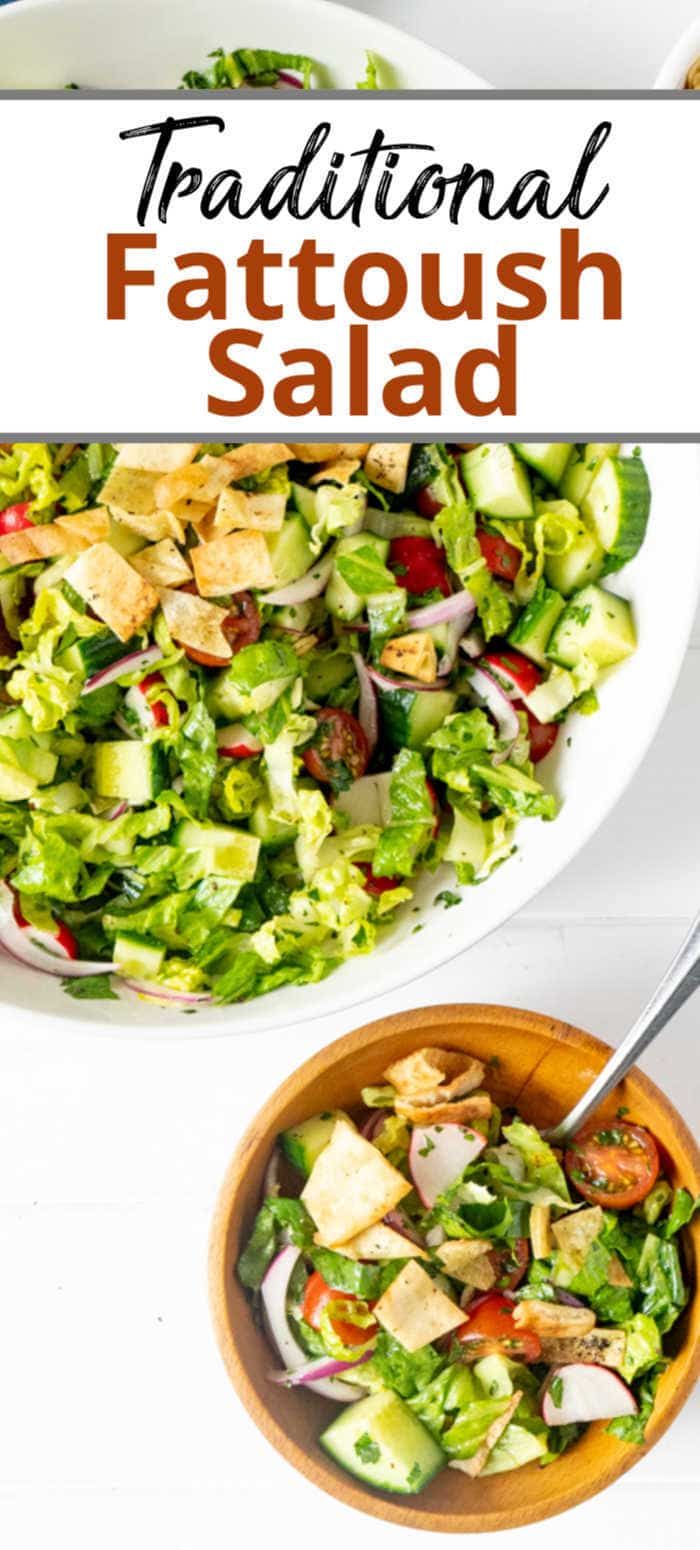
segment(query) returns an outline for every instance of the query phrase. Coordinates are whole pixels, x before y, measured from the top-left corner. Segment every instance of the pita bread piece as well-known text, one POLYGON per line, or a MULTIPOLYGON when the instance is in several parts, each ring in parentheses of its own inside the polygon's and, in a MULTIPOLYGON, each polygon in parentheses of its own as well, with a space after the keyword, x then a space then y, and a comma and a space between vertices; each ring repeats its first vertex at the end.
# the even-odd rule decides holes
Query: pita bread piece
POLYGON ((83 540, 88 544, 105 541, 109 538, 111 527, 109 513, 103 508, 97 508, 59 516, 56 520, 54 525, 58 528, 83 540))
POLYGON ((318 1157, 301 1196, 318 1229, 317 1241, 324 1246, 333 1247, 346 1242, 381 1220, 411 1189, 410 1182, 390 1164, 382 1154, 345 1121, 338 1119, 332 1133, 331 1140, 318 1157))
POLYGON ((224 455, 231 471, 230 480, 235 481, 262 473, 279 464, 287 462, 292 455, 288 445, 280 443, 253 443, 242 445, 224 455))
POLYGON ((427 1252, 397 1231, 380 1221, 357 1235, 346 1243, 338 1246, 336 1252, 354 1260, 375 1261, 416 1258, 429 1259, 427 1252))
POLYGON ((437 676, 437 655, 434 641, 428 631, 416 630, 402 636, 393 637, 383 648, 380 659, 381 665, 392 671, 401 673, 420 682, 435 683, 437 676))
POLYGON ((618 1369, 624 1360, 626 1340, 624 1331, 617 1329, 595 1329, 581 1336, 550 1336, 544 1335, 540 1337, 542 1361, 553 1367, 575 1362, 592 1363, 618 1369))
POLYGON ((587 1334, 595 1327, 596 1319, 594 1312, 590 1308, 579 1307, 533 1298, 528 1298, 516 1306, 513 1313, 513 1320, 518 1328, 534 1330, 538 1335, 564 1337, 578 1336, 587 1334))
POLYGON ((488 1256, 494 1245, 489 1240, 469 1239, 450 1239, 437 1248, 436 1253, 449 1275, 462 1284, 483 1291, 488 1291, 495 1285, 496 1272, 488 1256))
POLYGON ((523 1396, 522 1391, 516 1390, 510 1398, 504 1411, 491 1425, 481 1446, 471 1458, 464 1460, 450 1460, 449 1466, 465 1473, 471 1478, 477 1478, 484 1468, 493 1449, 505 1431, 516 1411, 523 1396))
POLYGON ((169 587, 174 588, 192 579, 192 572, 182 552, 170 538, 165 538, 157 543, 150 545, 131 557, 130 562, 133 568, 156 588, 169 587))
POLYGON ((252 531, 239 531, 196 546, 189 552, 199 593, 204 597, 216 597, 225 593, 272 586, 274 582, 274 574, 270 555, 263 535, 252 531))
POLYGON ((476 1093, 454 1102, 425 1104, 418 1100, 396 1097, 394 1106, 395 1112, 416 1125, 455 1124, 469 1124, 478 1119, 484 1119, 490 1117, 492 1106, 490 1096, 485 1093, 476 1093))
POLYGON ((412 1353, 455 1329, 464 1322, 464 1311, 443 1292, 439 1286, 413 1259, 403 1269, 375 1305, 374 1315, 378 1323, 408 1351, 412 1353))
POLYGON ((387 1068, 384 1075, 402 1097, 414 1097, 425 1103, 435 1103, 447 1101, 470 1092, 482 1084, 485 1072, 483 1064, 470 1056, 460 1052, 425 1046, 387 1068))
POLYGON ((132 566, 107 543, 97 543, 90 548, 76 560, 66 573, 65 579, 94 611, 123 642, 127 642, 148 620, 158 605, 158 594, 153 586, 136 572, 132 566))
POLYGON ((401 493, 405 487, 412 447, 412 443, 371 444, 365 458, 364 469, 368 479, 395 494, 401 493))
POLYGON ((161 588, 159 593, 161 606, 167 627, 172 638, 177 644, 200 652, 215 658, 224 665, 231 659, 232 651, 222 627, 228 611, 194 594, 182 592, 168 588, 161 588))
POLYGON ((191 464, 202 443, 169 443, 161 444, 153 442, 141 443, 118 443, 118 450, 113 469, 130 469, 159 474, 164 474, 191 464))

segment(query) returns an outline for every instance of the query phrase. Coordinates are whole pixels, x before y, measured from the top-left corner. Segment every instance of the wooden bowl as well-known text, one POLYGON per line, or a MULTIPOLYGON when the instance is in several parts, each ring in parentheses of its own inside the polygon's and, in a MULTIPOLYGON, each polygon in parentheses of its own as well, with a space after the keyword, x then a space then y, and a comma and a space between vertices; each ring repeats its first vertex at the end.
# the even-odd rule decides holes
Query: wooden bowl
MULTIPOLYGON (((210 1253, 210 1296, 219 1347, 234 1387, 259 1429, 284 1457, 325 1492, 369 1515, 406 1526, 444 1532, 494 1531, 532 1523, 565 1510, 596 1494, 633 1466, 663 1434, 687 1398, 700 1370, 700 1300, 693 1298, 667 1341, 674 1361, 660 1381, 644 1447, 618 1442, 597 1422, 558 1461, 543 1470, 534 1463, 513 1472, 470 1481, 457 1471, 444 1470, 419 1496, 407 1498, 370 1490, 336 1467, 318 1446, 318 1437, 338 1408, 312 1393, 277 1388, 265 1377, 275 1360, 265 1338, 252 1320, 249 1304, 235 1274, 235 1265, 258 1207, 264 1170, 278 1132, 322 1109, 357 1106, 361 1087, 379 1081, 386 1065, 424 1044, 445 1045, 497 1063, 489 1070, 488 1087, 499 1105, 516 1105, 524 1117, 542 1128, 557 1121, 583 1092, 609 1056, 609 1047, 589 1034, 540 1014, 491 1005, 445 1005, 410 1011, 367 1024, 323 1049, 294 1073, 269 1099, 241 1141, 224 1181, 214 1221, 210 1253)), ((668 1154, 671 1181, 700 1193, 700 1153, 678 1113, 651 1080, 635 1069, 600 1110, 609 1117, 626 1104, 633 1119, 649 1126, 668 1154)), ((684 1233, 684 1252, 691 1285, 695 1286, 700 1255, 700 1219, 684 1233)))

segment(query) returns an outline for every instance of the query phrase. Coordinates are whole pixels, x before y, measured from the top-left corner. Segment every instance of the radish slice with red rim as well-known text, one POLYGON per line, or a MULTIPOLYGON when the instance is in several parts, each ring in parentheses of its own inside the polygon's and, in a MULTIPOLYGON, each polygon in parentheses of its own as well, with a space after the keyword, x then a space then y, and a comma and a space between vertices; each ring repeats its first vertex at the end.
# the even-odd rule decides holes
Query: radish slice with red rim
POLYGON ((23 919, 15 893, 7 883, 0 886, 0 946, 16 961, 27 967, 62 978, 77 978, 115 972, 115 965, 109 962, 79 960, 77 942, 64 922, 56 921, 54 932, 43 931, 23 919))
POLYGON ((480 1154, 486 1145, 486 1138, 478 1132, 455 1124, 443 1124, 435 1126, 413 1127, 409 1152, 409 1167, 415 1186, 423 1204, 431 1209, 439 1196, 462 1175, 464 1171, 480 1154))
POLYGON ((549 1425, 583 1424, 596 1421, 638 1414, 638 1404, 630 1388, 616 1372, 599 1364, 578 1362, 555 1368, 550 1372, 541 1400, 541 1410, 544 1421, 549 1425))
POLYGON ((230 758, 253 757, 262 751, 263 744, 256 738, 240 723, 236 723, 218 729, 216 734, 218 751, 220 756, 230 758))

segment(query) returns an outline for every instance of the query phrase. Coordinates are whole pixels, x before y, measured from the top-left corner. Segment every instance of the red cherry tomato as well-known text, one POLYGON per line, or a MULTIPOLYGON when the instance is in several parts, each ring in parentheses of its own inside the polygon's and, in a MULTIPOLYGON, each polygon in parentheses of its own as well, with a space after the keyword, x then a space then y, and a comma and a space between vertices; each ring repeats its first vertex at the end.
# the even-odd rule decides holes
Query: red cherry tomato
POLYGON ((436 788, 430 779, 426 779, 426 786, 435 818, 431 836, 433 839, 437 838, 440 828, 441 814, 441 810, 436 788))
POLYGON ((457 1339, 467 1347, 474 1342, 476 1360, 476 1350, 481 1355, 498 1353, 523 1362, 536 1362, 541 1355, 541 1344, 538 1335, 530 1330, 517 1328, 513 1318, 515 1304, 500 1292, 492 1292, 475 1302, 464 1323, 456 1331, 457 1339))
POLYGON ((522 560, 521 552, 500 535, 477 528, 476 536, 482 555, 489 570, 493 575, 509 582, 513 582, 517 576, 522 560))
MULTIPOLYGON (((166 705, 161 701, 155 700, 150 703, 150 708, 153 719, 154 725, 160 726, 169 725, 169 717, 166 705)), ((136 686, 145 698, 148 690, 157 685, 164 685, 165 681, 160 673, 155 672, 146 677, 136 686)))
POLYGON ((518 704, 517 709, 524 710, 527 717, 530 748, 530 754, 533 764, 539 763, 549 754, 556 743, 560 728, 558 723, 541 723, 526 706, 518 704))
POLYGON ((369 863, 356 863, 365 876, 365 882, 364 886, 367 893, 373 896, 378 896, 401 885, 401 877, 381 877, 375 876, 369 863))
POLYGON ((523 654, 511 648, 503 648, 496 651, 490 651, 484 654, 483 659, 484 663, 513 690, 517 690, 519 694, 527 696, 541 683, 542 674, 539 668, 523 654))
POLYGON ((528 1238, 517 1238, 509 1248, 490 1250, 487 1256, 496 1274, 496 1285, 499 1290, 513 1290, 520 1284, 526 1271, 530 1257, 530 1247, 528 1238))
POLYGON ((451 592, 444 551, 431 539, 413 536, 404 536, 391 541, 389 556, 389 565, 397 569, 397 578, 410 594, 419 596, 428 591, 437 590, 447 597, 451 592))
POLYGON ((647 1196, 656 1181, 660 1166, 659 1151, 654 1137, 644 1127, 613 1119, 585 1129, 577 1135, 565 1152, 565 1168, 571 1182, 579 1194, 592 1204, 619 1210, 627 1209, 637 1204, 647 1196))
POLYGON ((369 743, 363 729, 357 719, 349 712, 341 708, 327 707, 316 712, 317 729, 311 742, 303 751, 303 761, 308 772, 319 782, 329 784, 339 791, 365 773, 370 757, 369 743))
MULTIPOLYGON (((223 622, 222 629, 234 655, 244 647, 258 640, 261 629, 261 620, 259 610, 250 592, 241 592, 233 595, 230 610, 223 622)), ((215 668, 225 667, 229 659, 216 656, 185 645, 183 648, 188 659, 200 665, 215 668)), ((198 589, 193 581, 183 586, 180 590, 198 596, 198 589)))
POLYGON ((0 512, 0 536, 4 536, 30 527, 34 525, 31 519, 27 516, 31 503, 27 502, 9 506, 0 512))
MULTIPOLYGON (((328 1303, 341 1299, 347 1303, 355 1303, 359 1300, 355 1295, 332 1289, 318 1272, 313 1272, 307 1282, 302 1307, 302 1316, 305 1322, 318 1331, 321 1326, 321 1314, 328 1303)), ((377 1333, 379 1327, 375 1324, 362 1328, 342 1320, 331 1318, 331 1325, 338 1338, 347 1346, 362 1346, 377 1333)))
POLYGON ((419 513, 427 518, 432 518, 438 514, 442 509, 442 503, 438 501, 432 493, 430 485, 425 485, 418 493, 416 499, 416 507, 419 513))

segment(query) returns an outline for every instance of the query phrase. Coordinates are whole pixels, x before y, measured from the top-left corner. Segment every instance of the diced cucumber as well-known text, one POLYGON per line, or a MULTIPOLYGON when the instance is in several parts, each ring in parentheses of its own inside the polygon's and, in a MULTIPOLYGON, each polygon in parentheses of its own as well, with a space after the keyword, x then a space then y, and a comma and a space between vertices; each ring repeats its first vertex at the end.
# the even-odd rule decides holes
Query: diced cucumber
POLYGON ((358 778, 345 790, 339 793, 335 802, 336 809, 348 816, 355 827, 367 825, 383 828, 391 821, 391 800, 390 795, 391 771, 367 775, 358 778))
POLYGON ((144 537, 125 524, 111 517, 108 541, 111 547, 124 558, 128 558, 133 554, 142 550, 147 545, 144 537))
POLYGON ((574 668, 585 658, 602 668, 617 663, 633 653, 636 646, 636 636, 631 607, 626 599, 592 584, 575 593, 565 608, 553 633, 547 651, 548 658, 564 668, 574 668))
POLYGON ((55 814, 78 810, 86 804, 86 795, 78 782, 67 780, 54 785, 50 785, 37 791, 32 800, 32 806, 43 812, 55 814))
POLYGON ((336 1121, 342 1119, 352 1124, 347 1114, 342 1110, 334 1110, 321 1113, 281 1133, 279 1140, 282 1149, 288 1159, 304 1176, 308 1177, 319 1155, 329 1143, 336 1121))
POLYGON ((419 749, 454 710, 457 702, 457 694, 449 690, 419 691, 399 689, 392 690, 380 689, 379 696, 383 729, 393 747, 419 749))
POLYGON ((331 650, 326 646, 318 654, 312 653, 302 660, 306 693, 313 700, 322 700, 327 698, 343 685, 349 682, 355 673, 355 668, 351 657, 346 650, 331 650))
POLYGON ((242 882, 252 882, 256 872, 261 842, 257 836, 231 826, 211 824, 202 824, 184 819, 175 829, 174 842, 181 848, 205 853, 209 859, 210 869, 214 874, 230 876, 242 882))
POLYGON ((140 805, 154 799, 167 784, 168 772, 167 756, 161 744, 125 740, 96 744, 94 751, 94 783, 96 792, 99 796, 126 800, 132 805, 140 805))
POLYGON ((546 724, 553 721, 572 704, 577 695, 577 690, 571 672, 557 666, 552 669, 545 681, 537 686, 530 694, 524 697, 524 703, 539 722, 546 724))
POLYGON ((592 523, 607 556, 604 566, 604 574, 619 569, 636 555, 644 540, 651 506, 651 492, 647 473, 641 457, 607 457, 600 464, 582 504, 583 515, 592 523))
POLYGON ((514 447, 519 457, 542 475, 550 486, 558 487, 570 460, 573 449, 573 444, 561 442, 549 443, 521 443, 515 442, 514 447))
POLYGON ((307 526, 300 514, 285 519, 278 532, 265 534, 265 539, 270 555, 274 576, 274 588, 286 586, 298 579, 311 567, 314 557, 307 526))
POLYGON ((455 864, 465 864, 473 867, 475 875, 479 873, 485 861, 487 852, 486 831, 480 816, 455 809, 453 827, 444 854, 444 859, 455 864))
POLYGON ((561 494, 576 506, 580 507, 600 463, 607 456, 619 453, 619 443, 601 444, 589 443, 574 453, 565 470, 559 487, 561 494))
POLYGON ((482 1477, 515 1469, 543 1457, 547 1450, 547 1442, 545 1434, 535 1434, 523 1426, 511 1422, 493 1447, 481 1472, 482 1477))
POLYGON ((596 581, 602 573, 605 560, 605 551, 594 533, 581 525, 578 535, 569 549, 561 553, 547 555, 545 561, 545 576, 550 584, 566 598, 590 582, 596 581))
POLYGON ((38 783, 36 779, 27 772, 21 770, 11 763, 5 763, 2 758, 2 753, 0 749, 0 800, 9 801, 22 801, 32 797, 37 789, 38 783))
POLYGON ((519 617, 508 637, 509 642, 539 666, 544 666, 546 662, 546 650, 552 631, 566 605, 560 593, 541 582, 535 595, 519 617))
POLYGON ((261 713, 272 705, 293 683, 294 679, 290 677, 280 677, 256 686, 248 691, 244 690, 230 678, 228 669, 222 669, 207 687, 205 693, 207 708, 214 719, 226 722, 235 721, 252 712, 261 713))
POLYGON ((427 1429, 398 1395, 389 1391, 381 1390, 345 1408, 320 1437, 320 1445, 346 1471, 374 1488, 404 1494, 415 1494, 422 1490, 446 1463, 446 1457, 427 1429))
POLYGON ((76 639, 61 655, 59 659, 60 665, 72 672, 79 673, 88 678, 137 649, 138 642, 133 640, 125 645, 110 629, 102 629, 95 633, 76 639))
POLYGON ((398 537, 411 536, 434 537, 433 521, 411 512, 385 512, 370 507, 366 515, 364 531, 391 540, 398 537))
POLYGON ((304 519, 308 526, 312 527, 316 519, 317 512, 316 493, 312 488, 292 482, 291 489, 291 500, 296 510, 304 519))
MULTIPOLYGON (((364 611, 365 599, 354 592, 343 579, 335 562, 326 591, 326 604, 331 615, 345 622, 352 622, 364 611)), ((389 540, 364 531, 355 535, 351 535, 339 540, 334 552, 334 561, 361 548, 365 547, 373 549, 382 562, 386 561, 389 551, 389 540)))
POLYGON ((294 841, 297 834, 297 825, 286 823, 272 816, 270 804, 266 799, 260 799, 256 805, 249 821, 251 831, 259 840, 263 848, 272 850, 280 848, 294 841))
POLYGON ((8 768, 14 768, 33 782, 33 787, 50 784, 54 778, 58 762, 57 755, 49 750, 38 746, 30 739, 16 736, 0 737, 0 759, 8 768))
POLYGON ((31 739, 32 731, 32 723, 23 708, 18 706, 6 711, 0 717, 0 739, 8 738, 13 740, 20 739, 31 739))
POLYGON ((494 1398, 508 1397, 514 1393, 514 1386, 508 1359, 497 1352, 485 1357, 474 1364, 473 1373, 489 1397, 494 1398))
POLYGON ((528 471, 508 444, 490 446, 482 445, 462 457, 461 464, 464 479, 470 496, 477 510, 488 516, 507 518, 528 518, 535 515, 528 471))
POLYGON ((122 974, 145 979, 155 978, 161 968, 165 955, 165 948, 148 938, 132 933, 123 932, 116 935, 113 951, 113 960, 122 974))
POLYGON ((314 611, 314 603, 309 601, 289 605, 281 606, 274 609, 270 622, 274 625, 284 629, 304 631, 309 627, 314 611))

